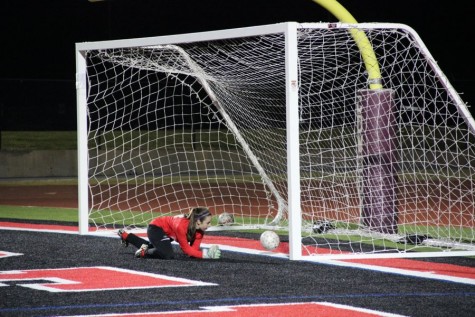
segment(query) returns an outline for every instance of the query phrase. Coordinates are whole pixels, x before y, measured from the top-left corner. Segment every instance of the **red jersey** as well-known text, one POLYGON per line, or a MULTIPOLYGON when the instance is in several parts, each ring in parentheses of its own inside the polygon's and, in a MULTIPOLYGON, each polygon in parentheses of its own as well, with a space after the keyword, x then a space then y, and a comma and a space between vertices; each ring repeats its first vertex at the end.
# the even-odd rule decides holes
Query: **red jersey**
POLYGON ((196 231, 194 243, 191 247, 187 239, 187 235, 188 225, 190 220, 182 216, 164 216, 153 219, 150 223, 151 224, 162 228, 167 235, 174 240, 177 241, 184 253, 190 256, 197 258, 203 258, 203 253, 200 249, 200 245, 203 238, 203 232, 199 231, 196 231))

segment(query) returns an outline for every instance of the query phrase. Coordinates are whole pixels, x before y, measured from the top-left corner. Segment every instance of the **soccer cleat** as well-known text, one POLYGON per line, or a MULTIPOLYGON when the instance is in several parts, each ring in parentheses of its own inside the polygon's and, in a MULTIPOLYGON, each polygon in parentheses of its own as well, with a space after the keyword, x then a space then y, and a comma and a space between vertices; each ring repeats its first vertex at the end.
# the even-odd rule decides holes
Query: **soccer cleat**
POLYGON ((148 246, 147 244, 142 244, 142 246, 136 251, 135 256, 135 257, 140 258, 145 258, 146 255, 149 247, 148 246))
POLYGON ((129 243, 125 240, 125 238, 127 234, 124 229, 120 229, 117 233, 121 240, 121 245, 124 247, 128 247, 129 243))

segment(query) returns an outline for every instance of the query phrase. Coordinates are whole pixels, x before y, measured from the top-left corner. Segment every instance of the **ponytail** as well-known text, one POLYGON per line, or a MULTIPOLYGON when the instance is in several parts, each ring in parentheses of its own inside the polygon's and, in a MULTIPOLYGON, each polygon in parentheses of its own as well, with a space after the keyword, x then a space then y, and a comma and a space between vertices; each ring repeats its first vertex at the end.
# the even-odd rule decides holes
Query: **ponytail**
POLYGON ((188 226, 187 235, 187 239, 191 246, 192 245, 195 239, 196 230, 196 223, 199 219, 201 221, 208 216, 212 215, 211 214, 208 208, 204 207, 195 207, 190 210, 189 214, 185 215, 185 219, 186 218, 190 220, 188 226))

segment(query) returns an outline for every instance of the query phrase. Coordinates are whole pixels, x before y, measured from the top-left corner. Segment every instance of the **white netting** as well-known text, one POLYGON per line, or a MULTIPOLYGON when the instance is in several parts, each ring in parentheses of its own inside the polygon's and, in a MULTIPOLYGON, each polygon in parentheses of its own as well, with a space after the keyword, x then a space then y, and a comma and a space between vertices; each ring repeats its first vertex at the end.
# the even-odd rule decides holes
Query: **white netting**
POLYGON ((454 246, 473 249, 475 193, 474 189, 475 147, 474 127, 466 125, 469 121, 461 110, 465 106, 451 96, 446 86, 447 80, 440 77, 419 43, 406 30, 378 29, 365 30, 377 57, 384 88, 389 90, 390 108, 377 114, 379 120, 387 121, 375 128, 374 118, 361 98, 368 86, 368 76, 359 51, 347 30, 313 30, 302 30, 299 38, 301 122, 301 147, 302 211, 311 224, 324 219, 333 221, 339 229, 328 231, 337 235, 323 242, 313 235, 307 237, 309 245, 329 246, 334 251, 367 252, 387 252, 396 246, 382 242, 378 245, 366 244, 374 238, 382 238, 392 241, 404 241, 404 252, 414 248, 416 243, 407 242, 407 236, 418 235, 423 245, 432 239, 451 240, 454 246), (368 208, 386 211, 389 207, 394 214, 375 214, 376 219, 368 219, 368 208), (341 241, 346 234, 350 242, 341 241), (384 154, 380 153, 385 146, 389 147, 384 154), (386 133, 384 141, 377 139, 386 133), (350 239, 360 235, 361 239, 350 239))
MULTIPOLYGON (((198 205, 208 206, 216 214, 226 211, 234 213, 236 223, 247 225, 272 221, 279 209, 273 201, 269 186, 277 193, 264 171, 273 165, 268 157, 277 153, 268 153, 258 161, 253 152, 265 153, 267 140, 274 136, 260 134, 259 129, 280 129, 271 121, 261 119, 272 116, 272 105, 286 101, 284 92, 274 96, 259 95, 259 91, 277 89, 275 79, 277 74, 282 85, 284 80, 282 51, 273 52, 275 62, 270 64, 269 55, 259 54, 277 43, 282 47, 283 35, 262 39, 256 38, 247 42, 221 41, 217 43, 200 43, 181 46, 170 45, 89 52, 89 72, 90 168, 92 206, 90 218, 98 225, 130 226, 135 225, 143 226, 145 221, 150 219, 152 210, 162 213, 185 212, 191 207, 198 205), (253 148, 257 145, 265 150, 250 149, 245 145, 235 140, 246 138, 253 148), (262 57, 261 64, 255 57, 255 53, 262 57), (253 81, 252 77, 264 79, 253 81), (233 120, 238 129, 228 120, 233 120)), ((281 151, 283 158, 279 168, 281 174, 285 174, 285 152, 281 151)), ((285 120, 279 127, 285 129, 285 120)))
MULTIPOLYGON (((99 227, 144 226, 154 215, 183 212, 194 206, 206 205, 216 214, 226 211, 233 214, 236 224, 249 227, 258 225, 287 226, 287 176, 285 38, 284 32, 259 36, 165 45, 152 45, 114 49, 96 49, 87 51, 89 142, 90 221, 99 227)), ((336 254, 348 252, 378 253, 397 250, 395 243, 409 235, 421 236, 425 243, 431 240, 452 241, 453 245, 471 247, 474 239, 474 178, 475 172, 474 129, 463 105, 451 94, 447 79, 441 74, 416 38, 403 28, 372 28, 364 29, 377 57, 388 107, 383 115, 389 118, 380 126, 390 132, 381 140, 387 147, 384 158, 370 145, 374 127, 375 116, 366 109, 368 74, 357 45, 346 27, 298 28, 299 112, 301 203, 305 252, 312 255, 317 249, 336 254), (323 220, 331 222, 332 228, 323 234, 312 231, 313 224, 323 220), (378 208, 385 212, 376 215, 378 208)), ((416 245, 405 239, 401 250, 408 251, 416 245)))

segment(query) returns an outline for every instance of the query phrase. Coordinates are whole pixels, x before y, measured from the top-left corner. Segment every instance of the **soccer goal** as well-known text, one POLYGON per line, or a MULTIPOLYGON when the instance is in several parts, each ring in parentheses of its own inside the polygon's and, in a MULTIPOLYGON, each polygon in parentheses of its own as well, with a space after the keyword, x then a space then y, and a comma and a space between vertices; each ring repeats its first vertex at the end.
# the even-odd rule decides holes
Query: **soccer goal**
POLYGON ((185 213, 193 206, 208 206, 215 216, 225 212, 233 215, 234 223, 220 226, 216 223, 212 230, 274 229, 289 233, 289 259, 370 257, 475 255, 474 207, 475 201, 475 123, 466 105, 451 85, 415 31, 406 25, 372 23, 358 24, 289 22, 279 24, 191 34, 76 44, 78 113, 79 205, 80 234, 122 228, 144 228, 154 216, 185 213))

